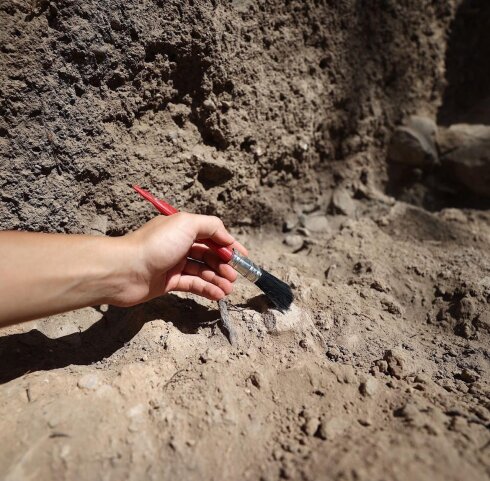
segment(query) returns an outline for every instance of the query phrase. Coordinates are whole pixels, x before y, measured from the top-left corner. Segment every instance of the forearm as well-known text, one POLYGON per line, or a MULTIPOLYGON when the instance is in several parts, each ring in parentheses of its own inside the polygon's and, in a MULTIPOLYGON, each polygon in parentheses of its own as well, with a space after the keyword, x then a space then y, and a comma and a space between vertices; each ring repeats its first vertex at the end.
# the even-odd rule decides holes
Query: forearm
POLYGON ((131 260, 126 244, 119 238, 54 234, 44 234, 20 232, 0 232, 0 326, 92 305, 107 303, 118 296, 131 272, 126 266, 131 260))

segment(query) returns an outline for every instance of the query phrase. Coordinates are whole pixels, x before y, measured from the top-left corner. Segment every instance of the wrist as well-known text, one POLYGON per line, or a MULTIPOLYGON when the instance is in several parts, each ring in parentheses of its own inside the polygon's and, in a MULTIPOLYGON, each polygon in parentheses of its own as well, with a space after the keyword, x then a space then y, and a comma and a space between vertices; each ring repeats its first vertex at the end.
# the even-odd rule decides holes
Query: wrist
POLYGON ((101 238, 101 250, 104 254, 104 268, 100 278, 101 284, 99 304, 111 304, 121 306, 130 306, 142 301, 147 293, 148 287, 147 277, 144 268, 144 264, 141 260, 141 247, 135 238, 130 235, 118 237, 105 237, 101 238))

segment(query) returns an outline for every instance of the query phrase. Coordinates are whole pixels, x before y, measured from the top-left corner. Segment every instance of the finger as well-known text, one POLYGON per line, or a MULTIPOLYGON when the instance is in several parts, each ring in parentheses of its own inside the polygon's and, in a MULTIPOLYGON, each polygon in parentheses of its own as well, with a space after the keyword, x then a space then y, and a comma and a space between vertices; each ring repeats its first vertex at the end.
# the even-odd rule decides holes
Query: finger
POLYGON ((201 239, 211 239, 220 245, 227 246, 234 244, 235 240, 231 234, 226 229, 222 221, 218 217, 201 215, 186 213, 176 214, 182 223, 182 228, 186 230, 192 236, 194 240, 201 239))
POLYGON ((229 280, 224 277, 220 276, 217 272, 205 264, 200 263, 189 259, 186 263, 183 270, 183 274, 197 276, 201 278, 205 281, 209 283, 213 284, 220 288, 226 295, 230 293, 233 289, 232 284, 229 280))
POLYGON ((225 297, 226 295, 224 291, 214 284, 207 282, 202 278, 190 275, 182 275, 179 280, 176 287, 172 289, 173 291, 189 292, 206 298, 210 300, 219 300, 225 297))
POLYGON ((223 262, 219 257, 213 250, 206 246, 202 244, 194 244, 189 251, 188 256, 192 258, 205 263, 215 271, 219 275, 227 279, 231 282, 235 281, 237 277, 236 271, 229 265, 223 262))

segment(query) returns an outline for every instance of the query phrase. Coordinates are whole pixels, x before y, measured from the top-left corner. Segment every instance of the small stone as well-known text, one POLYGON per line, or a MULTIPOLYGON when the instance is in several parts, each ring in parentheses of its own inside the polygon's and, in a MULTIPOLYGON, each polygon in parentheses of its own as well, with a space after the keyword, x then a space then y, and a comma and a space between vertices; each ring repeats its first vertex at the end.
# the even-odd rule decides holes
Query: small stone
POLYGON ((319 427, 318 432, 319 437, 324 440, 331 440, 343 434, 349 425, 348 421, 345 419, 340 417, 336 417, 328 420, 322 420, 319 427))
POLYGON ((216 109, 216 105, 213 100, 209 99, 206 99, 203 103, 203 107, 207 110, 211 112, 214 112, 216 109))
POLYGON ((420 413, 418 407, 414 404, 409 402, 406 405, 399 409, 395 411, 395 415, 398 417, 402 417, 410 421, 417 419, 420 413))
POLYGON ((283 313, 272 308, 263 315, 263 321, 269 333, 277 335, 293 331, 300 331, 307 328, 311 328, 312 324, 312 320, 307 313, 299 308, 294 304, 292 304, 288 311, 283 313))
POLYGON ((441 211, 440 216, 443 220, 450 222, 454 222, 461 223, 463 224, 468 222, 468 219, 464 212, 459 209, 453 208, 448 208, 441 211))
POLYGON ((351 196, 348 191, 344 188, 336 188, 332 194, 330 205, 330 209, 333 214, 342 214, 348 216, 353 216, 356 209, 355 204, 351 196))
POLYGON ((358 420, 359 424, 361 424, 363 426, 367 427, 372 425, 372 421, 368 418, 361 418, 359 419, 358 420))
POLYGON ((400 379, 410 373, 409 364, 407 359, 404 353, 399 349, 394 349, 392 350, 388 350, 385 352, 384 359, 388 365, 388 371, 394 378, 400 379))
POLYGON ((370 397, 374 396, 378 388, 378 384, 377 380, 373 377, 368 377, 366 380, 361 383, 360 387, 360 391, 363 396, 370 397))
POLYGON ((434 141, 414 126, 403 126, 396 129, 391 139, 388 149, 388 157, 391 162, 408 166, 424 168, 435 164, 439 161, 434 141))
POLYGON ((289 232, 293 230, 298 224, 298 217, 293 215, 290 215, 284 219, 283 226, 283 232, 289 232))
POLYGON ((233 106, 233 102, 231 101, 223 100, 222 102, 221 100, 221 105, 222 109, 226 111, 232 108, 233 106))
POLYGON ((93 374, 86 374, 79 379, 77 384, 79 388, 90 390, 95 390, 99 384, 99 380, 97 375, 93 374))
POLYGON ((388 365, 387 361, 383 360, 377 360, 375 363, 381 373, 388 373, 388 365))
POLYGON ((325 232, 329 231, 329 223, 326 217, 322 215, 312 215, 314 216, 309 216, 305 218, 304 223, 304 227, 310 231, 318 233, 325 232))
POLYGON ((297 251, 301 249, 302 248, 304 244, 304 240, 302 236, 295 234, 293 235, 287 235, 284 239, 283 243, 294 250, 292 251, 297 251))
POLYGON ((468 189, 475 194, 485 196, 490 196, 490 157, 488 154, 490 147, 490 126, 481 125, 457 124, 447 128, 443 128, 439 129, 438 140, 441 151, 446 153, 441 157, 441 162, 445 172, 452 175, 453 179, 464 185, 468 189))
POLYGON ((429 384, 431 381, 430 377, 427 375, 422 373, 418 373, 420 374, 417 374, 414 380, 414 382, 424 384, 429 384))

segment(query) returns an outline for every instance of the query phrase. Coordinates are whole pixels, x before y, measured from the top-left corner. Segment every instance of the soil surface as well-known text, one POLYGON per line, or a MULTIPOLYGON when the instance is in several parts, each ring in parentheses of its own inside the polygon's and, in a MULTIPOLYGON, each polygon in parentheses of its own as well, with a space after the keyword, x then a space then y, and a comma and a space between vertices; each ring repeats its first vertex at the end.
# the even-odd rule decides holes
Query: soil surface
MULTIPOLYGON (((0 479, 135 480, 389 480, 482 480, 490 478, 490 210, 444 206, 433 211, 386 195, 386 148, 393 127, 413 113, 435 118, 444 96, 446 58, 452 66, 450 31, 464 39, 464 21, 475 9, 488 12, 483 2, 377 1, 373 2, 291 1, 48 1, 0 0, 0 228, 120 235, 139 226, 155 213, 127 187, 136 182, 188 211, 221 215, 257 262, 292 286, 296 302, 286 314, 273 310, 255 285, 240 280, 227 302, 228 328, 222 323, 219 305, 186 295, 170 295, 130 309, 95 306, 0 331, 0 479)), ((457 106, 455 89, 446 91, 445 119, 457 106)), ((471 75, 460 82, 469 89, 471 75)))

